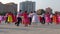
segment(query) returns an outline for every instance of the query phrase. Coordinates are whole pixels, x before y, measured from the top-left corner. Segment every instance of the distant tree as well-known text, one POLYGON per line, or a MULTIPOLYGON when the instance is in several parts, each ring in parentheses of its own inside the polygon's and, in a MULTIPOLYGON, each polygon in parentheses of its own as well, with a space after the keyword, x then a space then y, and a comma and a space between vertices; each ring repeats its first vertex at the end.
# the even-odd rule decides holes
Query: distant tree
POLYGON ((45 9, 45 11, 50 13, 51 15, 52 13, 52 8, 49 7, 45 9))
POLYGON ((44 9, 39 9, 38 11, 37 9, 37 14, 40 15, 44 13, 45 13, 44 9))

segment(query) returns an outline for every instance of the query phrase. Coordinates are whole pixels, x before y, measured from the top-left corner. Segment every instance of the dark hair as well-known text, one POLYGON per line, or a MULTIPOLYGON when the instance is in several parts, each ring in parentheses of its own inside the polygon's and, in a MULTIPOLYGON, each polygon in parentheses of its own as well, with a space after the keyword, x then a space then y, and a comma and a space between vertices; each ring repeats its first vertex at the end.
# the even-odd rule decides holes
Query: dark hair
POLYGON ((32 11, 29 13, 34 13, 32 11))
POLYGON ((18 11, 21 12, 23 10, 18 11))
POLYGON ((9 12, 7 13, 11 13, 13 12, 9 12))
POLYGON ((33 12, 36 13, 36 11, 33 12))
POLYGON ((27 11, 24 12, 27 13, 27 11))

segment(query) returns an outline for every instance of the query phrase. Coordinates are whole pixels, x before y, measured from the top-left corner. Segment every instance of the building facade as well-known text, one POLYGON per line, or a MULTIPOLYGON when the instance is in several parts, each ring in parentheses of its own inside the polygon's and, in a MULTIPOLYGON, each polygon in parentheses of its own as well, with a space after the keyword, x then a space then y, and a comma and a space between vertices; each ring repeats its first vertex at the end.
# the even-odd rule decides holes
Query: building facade
POLYGON ((0 13, 1 15, 4 11, 4 4, 0 2, 0 13))
POLYGON ((5 5, 5 12, 12 12, 14 14, 18 13, 17 12, 17 4, 13 3, 8 3, 6 4, 5 5))
POLYGON ((24 11, 28 11, 28 13, 32 11, 35 11, 35 2, 29 1, 24 1, 26 2, 21 2, 20 5, 20 10, 24 11))
POLYGON ((16 14, 17 12, 17 4, 13 3, 8 3, 4 4, 0 2, 0 14, 6 14, 8 12, 13 12, 11 13, 16 14))

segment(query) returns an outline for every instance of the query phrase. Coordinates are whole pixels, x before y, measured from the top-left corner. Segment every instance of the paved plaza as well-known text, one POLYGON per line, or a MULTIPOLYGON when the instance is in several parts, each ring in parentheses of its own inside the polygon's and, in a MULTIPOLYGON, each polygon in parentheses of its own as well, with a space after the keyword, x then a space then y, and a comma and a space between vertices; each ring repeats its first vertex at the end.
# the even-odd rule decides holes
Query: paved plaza
POLYGON ((25 26, 21 25, 18 27, 13 24, 6 24, 2 23, 1 25, 0 23, 0 34, 60 34, 60 25, 50 24, 51 25, 44 24, 46 25, 38 24, 38 26, 34 26, 32 25, 28 27, 23 27, 25 26))

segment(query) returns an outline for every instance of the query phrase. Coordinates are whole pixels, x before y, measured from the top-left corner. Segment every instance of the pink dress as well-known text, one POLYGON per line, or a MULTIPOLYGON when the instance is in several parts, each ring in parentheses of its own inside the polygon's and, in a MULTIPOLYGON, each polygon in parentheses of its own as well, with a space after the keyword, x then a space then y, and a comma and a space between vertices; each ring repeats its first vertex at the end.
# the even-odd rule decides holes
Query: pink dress
POLYGON ((60 14, 58 17, 58 21, 60 24, 60 14))
POLYGON ((2 16, 0 16, 0 24, 2 20, 2 16))
POLYGON ((46 23, 50 23, 51 21, 51 19, 49 14, 45 14, 45 21, 46 23))
POLYGON ((23 13, 22 17, 23 16, 22 22, 24 23, 22 24, 28 25, 30 23, 27 13, 23 13))

